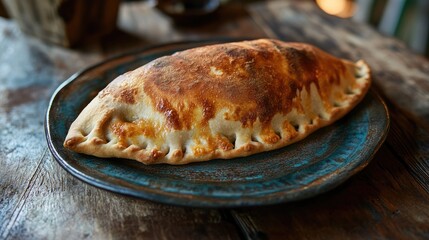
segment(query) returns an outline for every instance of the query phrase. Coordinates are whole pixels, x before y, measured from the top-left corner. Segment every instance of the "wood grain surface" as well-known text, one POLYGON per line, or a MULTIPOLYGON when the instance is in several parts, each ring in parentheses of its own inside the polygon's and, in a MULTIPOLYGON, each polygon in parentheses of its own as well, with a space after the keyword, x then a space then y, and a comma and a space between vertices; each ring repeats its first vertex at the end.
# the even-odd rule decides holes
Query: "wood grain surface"
POLYGON ((13 21, 0 18, 0 139, 0 239, 429 239, 429 135, 425 128, 429 120, 429 61, 412 53, 398 41, 383 36, 367 26, 325 15, 310 3, 291 3, 281 1, 246 5, 224 5, 214 19, 192 26, 179 26, 145 3, 138 2, 126 3, 121 6, 118 27, 115 33, 102 39, 88 39, 75 49, 68 49, 46 44, 22 33, 13 21), (70 75, 110 56, 132 49, 171 41, 225 36, 253 38, 268 37, 312 43, 338 56, 353 59, 364 58, 374 69, 375 89, 383 94, 388 103, 392 118, 391 130, 386 141, 367 168, 336 189, 317 197, 298 202, 272 206, 232 209, 197 209, 165 205, 112 193, 88 185, 74 178, 59 166, 51 156, 46 144, 43 127, 45 113, 49 99, 56 87, 70 75))

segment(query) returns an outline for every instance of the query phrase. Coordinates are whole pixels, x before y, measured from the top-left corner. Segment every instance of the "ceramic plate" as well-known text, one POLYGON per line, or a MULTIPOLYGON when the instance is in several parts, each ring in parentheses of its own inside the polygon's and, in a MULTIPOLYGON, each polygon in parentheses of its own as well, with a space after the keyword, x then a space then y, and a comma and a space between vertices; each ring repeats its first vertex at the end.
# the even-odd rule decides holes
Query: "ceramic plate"
POLYGON ((308 198, 329 190, 340 184, 367 165, 386 137, 389 125, 388 113, 383 101, 371 91, 356 108, 342 119, 332 125, 319 130, 302 141, 280 149, 247 157, 227 160, 217 160, 180 166, 160 165, 147 166, 135 161, 120 159, 104 159, 75 153, 66 149, 62 145, 69 127, 72 122, 91 99, 113 79, 124 72, 134 69, 156 58, 189 48, 214 43, 220 41, 200 41, 168 44, 149 48, 115 57, 76 74, 62 84, 53 95, 47 112, 45 125, 48 144, 53 155, 62 167, 74 176, 85 182, 98 187, 119 193, 170 204, 199 207, 231 207, 272 204, 308 198))

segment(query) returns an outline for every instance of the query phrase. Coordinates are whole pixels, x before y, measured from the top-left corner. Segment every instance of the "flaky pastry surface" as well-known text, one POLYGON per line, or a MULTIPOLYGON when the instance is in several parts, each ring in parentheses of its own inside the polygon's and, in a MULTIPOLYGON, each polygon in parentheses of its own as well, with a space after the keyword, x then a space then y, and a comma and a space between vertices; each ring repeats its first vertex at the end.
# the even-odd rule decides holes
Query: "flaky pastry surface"
POLYGON ((93 99, 72 124, 64 142, 64 146, 74 151, 100 157, 112 157, 133 159, 146 164, 164 163, 173 164, 182 164, 221 158, 230 158, 239 157, 279 148, 301 140, 317 129, 332 123, 350 111, 364 96, 368 90, 371 82, 370 69, 363 61, 353 62, 336 58, 315 47, 300 43, 287 43, 276 40, 262 39, 258 40, 220 44, 190 49, 157 59, 135 70, 120 76, 113 81, 93 99))

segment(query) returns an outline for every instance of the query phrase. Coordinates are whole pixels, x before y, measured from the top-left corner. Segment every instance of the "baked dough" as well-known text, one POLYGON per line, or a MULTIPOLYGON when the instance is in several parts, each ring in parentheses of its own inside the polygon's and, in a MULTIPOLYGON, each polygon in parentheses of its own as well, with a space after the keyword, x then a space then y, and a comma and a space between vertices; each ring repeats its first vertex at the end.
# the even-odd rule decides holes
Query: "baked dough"
POLYGON ((159 58, 133 71, 124 74, 118 77, 96 96, 71 125, 64 143, 65 147, 78 152, 105 158, 114 157, 132 159, 148 164, 162 163, 175 164, 183 164, 221 158, 226 159, 239 157, 280 148, 303 139, 315 130, 332 123, 346 114, 363 98, 370 86, 370 69, 363 61, 353 62, 336 58, 313 46, 301 43, 287 43, 276 40, 262 39, 258 40, 212 45, 178 52, 172 55, 159 58))

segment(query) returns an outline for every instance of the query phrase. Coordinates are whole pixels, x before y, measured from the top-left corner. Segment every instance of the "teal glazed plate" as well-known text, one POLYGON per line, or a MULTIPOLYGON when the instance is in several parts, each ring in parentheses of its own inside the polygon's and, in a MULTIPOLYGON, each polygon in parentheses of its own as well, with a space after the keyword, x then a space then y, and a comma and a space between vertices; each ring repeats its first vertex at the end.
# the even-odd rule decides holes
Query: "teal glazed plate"
POLYGON ((330 190, 342 183, 367 165, 386 138, 389 126, 389 117, 387 109, 380 97, 374 92, 370 91, 360 104, 343 118, 331 125, 315 132, 302 141, 277 150, 262 153, 247 157, 225 160, 216 160, 179 166, 165 165, 145 165, 133 160, 100 158, 76 153, 64 148, 63 143, 69 127, 80 112, 98 92, 119 75, 136 68, 164 55, 169 55, 177 51, 215 43, 224 42, 224 40, 211 40, 207 41, 173 43, 148 48, 115 57, 75 74, 61 85, 52 96, 46 116, 45 129, 48 145, 54 157, 63 168, 78 179, 95 186, 118 193, 169 204, 197 207, 233 207, 265 205, 298 200, 308 198, 330 190))

